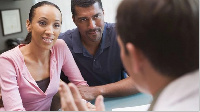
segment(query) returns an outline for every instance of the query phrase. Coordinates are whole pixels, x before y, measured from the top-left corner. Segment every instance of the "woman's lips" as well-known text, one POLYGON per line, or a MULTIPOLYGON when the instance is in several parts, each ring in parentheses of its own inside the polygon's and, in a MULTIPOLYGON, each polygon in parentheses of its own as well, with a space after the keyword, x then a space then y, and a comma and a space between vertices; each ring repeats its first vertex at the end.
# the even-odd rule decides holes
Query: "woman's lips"
POLYGON ((42 38, 45 43, 51 44, 52 43, 54 39, 50 38, 46 38, 44 37, 42 38))

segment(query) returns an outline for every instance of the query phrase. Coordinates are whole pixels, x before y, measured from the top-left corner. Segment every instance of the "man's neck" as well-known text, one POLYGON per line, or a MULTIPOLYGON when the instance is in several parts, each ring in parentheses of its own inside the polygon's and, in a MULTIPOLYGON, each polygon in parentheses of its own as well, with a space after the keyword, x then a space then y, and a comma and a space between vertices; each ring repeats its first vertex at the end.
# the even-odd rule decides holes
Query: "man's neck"
POLYGON ((82 40, 82 43, 83 45, 92 56, 94 56, 96 53, 100 45, 101 41, 102 40, 95 42, 89 42, 82 40))
POLYGON ((168 77, 164 75, 158 74, 160 75, 156 74, 153 74, 158 76, 154 77, 155 78, 154 81, 152 81, 150 85, 152 86, 151 89, 151 93, 154 97, 155 96, 161 91, 170 83, 176 78, 168 77))
POLYGON ((146 61, 144 61, 143 64, 143 71, 142 73, 144 77, 145 81, 145 90, 148 90, 143 92, 145 92, 154 95, 152 96, 157 96, 155 95, 164 88, 175 79, 177 78, 169 77, 168 75, 164 74, 163 74, 155 69, 148 60, 146 61))

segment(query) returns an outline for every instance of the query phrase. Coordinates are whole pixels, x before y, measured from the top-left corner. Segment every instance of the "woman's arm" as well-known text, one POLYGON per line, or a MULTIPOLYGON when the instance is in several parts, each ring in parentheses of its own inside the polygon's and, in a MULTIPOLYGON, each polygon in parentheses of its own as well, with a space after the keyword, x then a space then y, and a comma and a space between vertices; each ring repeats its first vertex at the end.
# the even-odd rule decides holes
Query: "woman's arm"
POLYGON ((13 65, 15 64, 10 59, 2 57, 0 57, 0 80, 1 90, 2 98, 4 106, 4 109, 7 111, 20 111, 25 110, 23 106, 21 98, 18 87, 17 78, 17 74, 16 70, 19 69, 13 65))
POLYGON ((69 49, 66 43, 62 40, 60 45, 62 45, 63 49, 62 49, 63 51, 62 52, 64 57, 63 59, 63 63, 62 70, 67 77, 68 77, 69 81, 75 84, 76 85, 87 85, 87 83, 83 78, 78 67, 77 66, 73 57, 70 50, 69 49))
POLYGON ((1 84, 0 87, 0 111, 3 106, 2 96, 1 93, 1 84))

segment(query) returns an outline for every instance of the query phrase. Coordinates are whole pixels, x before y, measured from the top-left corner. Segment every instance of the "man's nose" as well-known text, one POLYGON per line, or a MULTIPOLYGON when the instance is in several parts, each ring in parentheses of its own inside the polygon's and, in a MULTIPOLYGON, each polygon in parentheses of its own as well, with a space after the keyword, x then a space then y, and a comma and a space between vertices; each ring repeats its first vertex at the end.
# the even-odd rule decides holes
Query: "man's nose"
POLYGON ((90 29, 94 29, 96 27, 96 23, 95 20, 91 19, 90 18, 88 28, 90 29))

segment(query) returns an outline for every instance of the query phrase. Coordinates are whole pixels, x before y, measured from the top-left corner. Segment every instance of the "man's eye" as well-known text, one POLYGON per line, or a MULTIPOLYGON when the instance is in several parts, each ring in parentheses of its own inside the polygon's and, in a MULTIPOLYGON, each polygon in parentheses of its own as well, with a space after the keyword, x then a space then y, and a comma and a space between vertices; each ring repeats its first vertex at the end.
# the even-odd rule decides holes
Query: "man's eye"
POLYGON ((46 22, 42 21, 39 21, 39 24, 43 26, 46 25, 46 22))
POLYGON ((81 22, 87 21, 87 19, 85 18, 80 19, 81 22))

